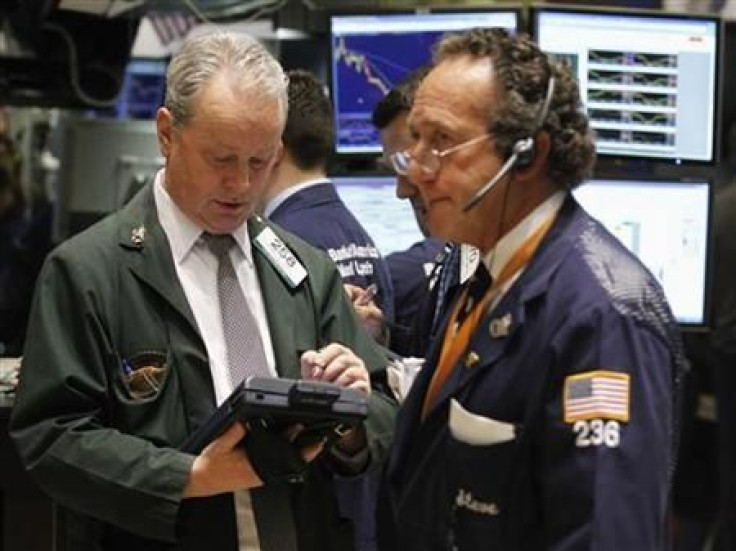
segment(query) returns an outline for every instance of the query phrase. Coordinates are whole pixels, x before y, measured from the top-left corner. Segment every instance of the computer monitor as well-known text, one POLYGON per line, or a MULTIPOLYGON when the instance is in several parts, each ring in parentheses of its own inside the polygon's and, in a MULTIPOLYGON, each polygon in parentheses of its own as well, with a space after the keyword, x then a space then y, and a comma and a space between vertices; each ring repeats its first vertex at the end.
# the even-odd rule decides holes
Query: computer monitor
POLYGON ((386 256, 390 253, 407 249, 413 244, 425 238, 419 229, 409 201, 398 199, 395 194, 396 184, 395 176, 345 176, 332 178, 339 195, 348 208, 365 228, 382 255, 386 256))
POLYGON ((131 59, 126 69, 124 86, 120 104, 120 111, 132 119, 155 119, 157 110, 164 103, 166 76, 166 72, 168 65, 168 59, 131 59))
POLYGON ((597 219, 646 265, 660 283, 678 322, 684 326, 703 327, 707 325, 708 300, 709 234, 711 211, 711 184, 706 181, 653 181, 592 179, 573 191, 574 195, 587 212, 597 219))
POLYGON ((108 108, 97 109, 91 112, 93 116, 105 118, 114 118, 130 120, 155 120, 157 109, 164 103, 165 95, 166 72, 168 65, 168 58, 131 58, 126 66, 123 82, 116 103, 108 108))
POLYGON ((609 12, 537 7, 532 12, 533 33, 541 48, 571 66, 579 81, 582 99, 596 134, 597 153, 606 155, 714 163, 717 149, 714 144, 716 134, 720 25, 717 18, 679 16, 663 13, 609 12))
POLYGON ((331 57, 331 88, 335 114, 336 136, 336 153, 341 154, 373 155, 381 151, 378 131, 371 123, 371 115, 377 103, 400 81, 412 71, 431 61, 432 47, 447 31, 457 31, 475 27, 502 27, 514 32, 519 28, 520 12, 513 9, 498 10, 478 8, 472 11, 420 11, 408 13, 388 12, 368 14, 331 14, 330 19, 331 57))

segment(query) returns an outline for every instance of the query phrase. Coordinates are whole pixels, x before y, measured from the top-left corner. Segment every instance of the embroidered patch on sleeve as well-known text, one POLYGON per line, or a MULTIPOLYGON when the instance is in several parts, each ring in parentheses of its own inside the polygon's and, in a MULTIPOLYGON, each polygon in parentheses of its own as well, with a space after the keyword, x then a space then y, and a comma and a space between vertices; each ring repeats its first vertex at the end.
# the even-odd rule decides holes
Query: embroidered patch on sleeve
POLYGON ((602 370, 598 370, 579 374, 567 376, 565 380, 563 397, 564 421, 569 424, 580 420, 599 419, 609 419, 628 422, 629 418, 630 386, 630 379, 628 374, 602 370))

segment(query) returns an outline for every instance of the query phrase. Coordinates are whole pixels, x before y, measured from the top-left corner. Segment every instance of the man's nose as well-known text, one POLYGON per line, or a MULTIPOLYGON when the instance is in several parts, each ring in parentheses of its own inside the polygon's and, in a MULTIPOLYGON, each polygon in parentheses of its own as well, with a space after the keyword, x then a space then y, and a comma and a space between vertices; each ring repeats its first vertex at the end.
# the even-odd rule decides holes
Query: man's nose
POLYGON ((414 158, 413 157, 409 164, 407 174, 405 178, 414 188, 418 193, 418 189, 423 187, 432 182, 436 178, 436 174, 429 171, 423 167, 421 163, 414 158))
POLYGON ((409 180, 407 176, 403 175, 398 175, 396 181, 396 194, 397 198, 402 199, 409 199, 417 195, 417 190, 415 185, 409 180))
POLYGON ((251 178, 250 169, 247 162, 243 163, 239 162, 234 164, 226 179, 226 185, 232 188, 241 189, 246 189, 250 187, 251 183, 251 178))

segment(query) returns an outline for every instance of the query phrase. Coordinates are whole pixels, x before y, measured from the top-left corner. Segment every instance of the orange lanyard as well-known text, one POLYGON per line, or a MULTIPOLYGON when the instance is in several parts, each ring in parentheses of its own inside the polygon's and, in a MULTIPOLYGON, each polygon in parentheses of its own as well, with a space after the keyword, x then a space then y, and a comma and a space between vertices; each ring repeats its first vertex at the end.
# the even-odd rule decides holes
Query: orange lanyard
POLYGON ((435 400, 437 395, 462 354, 466 349, 477 326, 489 306, 500 293, 506 283, 512 279, 529 261, 536 251, 543 238, 551 226, 556 216, 553 215, 536 229, 515 252, 503 268, 483 297, 473 308, 470 314, 459 325, 457 319, 460 311, 466 303, 468 292, 468 285, 466 285, 460 298, 456 303, 447 326, 444 336, 438 364, 425 397, 422 413, 424 419, 435 400))

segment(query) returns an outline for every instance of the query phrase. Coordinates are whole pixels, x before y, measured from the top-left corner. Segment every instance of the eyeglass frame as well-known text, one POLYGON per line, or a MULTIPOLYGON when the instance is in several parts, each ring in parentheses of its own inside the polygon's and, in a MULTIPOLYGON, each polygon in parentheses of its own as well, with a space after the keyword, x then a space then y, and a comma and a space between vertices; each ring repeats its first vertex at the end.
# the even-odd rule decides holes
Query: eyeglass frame
POLYGON ((392 168, 397 175, 402 176, 408 175, 409 169, 409 164, 413 159, 423 171, 428 175, 436 175, 439 171, 441 167, 441 160, 446 156, 462 149, 478 143, 493 136, 489 131, 483 134, 472 138, 443 150, 438 150, 434 148, 428 150, 424 155, 429 155, 436 163, 436 167, 432 168, 428 168, 426 163, 420 162, 416 156, 412 156, 410 152, 411 148, 395 152, 387 156, 387 158, 392 168), (402 163, 406 167, 402 169, 402 163))

